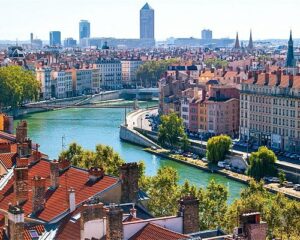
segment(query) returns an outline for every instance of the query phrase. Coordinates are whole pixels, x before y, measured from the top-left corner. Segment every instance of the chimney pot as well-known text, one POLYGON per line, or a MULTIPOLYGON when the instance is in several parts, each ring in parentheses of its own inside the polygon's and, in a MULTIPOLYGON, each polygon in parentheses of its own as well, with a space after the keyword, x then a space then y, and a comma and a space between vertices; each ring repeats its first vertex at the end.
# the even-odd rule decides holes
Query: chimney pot
POLYGON ((93 182, 97 181, 98 180, 103 178, 104 176, 104 172, 103 168, 91 167, 88 172, 89 174, 89 180, 93 182))
POLYGON ((45 201, 45 195, 46 183, 46 179, 39 176, 34 176, 32 180, 32 211, 34 214, 44 209, 45 201))
POLYGON ((50 186, 52 189, 56 189, 59 185, 59 162, 56 160, 54 160, 50 162, 50 186))
POLYGON ((69 192, 69 206, 70 212, 73 212, 76 208, 76 203, 75 194, 75 190, 72 188, 70 188, 68 192, 69 192))
POLYGON ((10 203, 8 210, 8 231, 9 239, 14 240, 23 240, 24 238, 24 212, 22 208, 20 206, 16 205, 11 205, 10 203))
POLYGON ((59 161, 59 172, 61 172, 61 173, 70 168, 70 161, 64 158, 60 158, 59 161))

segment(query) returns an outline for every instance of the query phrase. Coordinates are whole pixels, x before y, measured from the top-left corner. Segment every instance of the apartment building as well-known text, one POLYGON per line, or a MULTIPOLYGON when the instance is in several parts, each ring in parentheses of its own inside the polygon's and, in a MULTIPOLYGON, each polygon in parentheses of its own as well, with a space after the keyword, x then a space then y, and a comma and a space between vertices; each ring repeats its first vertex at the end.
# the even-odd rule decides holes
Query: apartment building
POLYGON ((253 77, 243 83, 242 86, 240 108, 241 117, 240 122, 241 127, 240 132, 241 139, 258 146, 265 145, 274 149, 283 150, 300 153, 300 93, 300 76, 287 75, 280 70, 275 71, 277 72, 269 73, 255 73, 253 77))
POLYGON ((101 87, 100 76, 100 69, 96 68, 94 68, 90 71, 92 71, 92 76, 91 74, 92 80, 91 79, 92 83, 92 91, 93 93, 97 93, 100 92, 101 88, 100 85, 101 87))
POLYGON ((70 71, 53 71, 51 72, 52 90, 52 96, 58 98, 62 98, 71 97, 72 95, 72 72, 70 71))
POLYGON ((87 94, 92 92, 92 69, 84 69, 86 68, 81 69, 77 69, 73 68, 72 71, 73 90, 73 95, 78 95, 87 94))
POLYGON ((124 60, 121 60, 122 70, 122 82, 123 86, 129 87, 130 86, 135 86, 138 84, 137 81, 137 72, 140 65, 142 65, 143 62, 141 60, 137 59, 128 59, 124 60))
POLYGON ((51 68, 49 67, 39 67, 35 69, 36 75, 36 79, 39 81, 40 85, 40 99, 45 100, 47 100, 51 98, 51 68))
POLYGON ((112 60, 101 59, 96 62, 93 66, 93 68, 95 68, 99 69, 100 73, 100 87, 107 90, 112 90, 121 89, 122 87, 122 72, 121 61, 112 59, 112 60))

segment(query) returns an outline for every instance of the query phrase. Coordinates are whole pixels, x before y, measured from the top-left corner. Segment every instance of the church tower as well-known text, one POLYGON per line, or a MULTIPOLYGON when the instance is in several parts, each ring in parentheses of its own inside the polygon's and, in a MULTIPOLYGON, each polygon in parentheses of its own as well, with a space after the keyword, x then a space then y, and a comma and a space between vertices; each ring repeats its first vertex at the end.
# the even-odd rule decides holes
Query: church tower
POLYGON ((240 45, 238 33, 237 31, 236 38, 234 49, 240 49, 240 45))
POLYGON ((288 49, 286 63, 286 67, 289 68, 294 68, 295 66, 294 51, 293 46, 292 31, 290 31, 290 37, 288 43, 288 49))
POLYGON ((254 46, 253 43, 252 34, 252 30, 250 30, 250 36, 248 46, 248 50, 251 50, 249 51, 253 50, 254 46))

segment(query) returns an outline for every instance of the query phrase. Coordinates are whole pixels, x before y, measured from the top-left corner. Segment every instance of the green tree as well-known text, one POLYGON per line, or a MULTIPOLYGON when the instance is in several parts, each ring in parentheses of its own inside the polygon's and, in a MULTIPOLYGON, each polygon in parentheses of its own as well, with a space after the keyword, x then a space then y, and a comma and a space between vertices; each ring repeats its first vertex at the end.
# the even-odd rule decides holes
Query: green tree
POLYGON ((224 185, 216 183, 215 180, 211 180, 208 185, 206 189, 200 188, 197 196, 199 200, 200 227, 200 229, 214 229, 218 227, 222 227, 224 224, 224 216, 227 211, 228 189, 224 185))
POLYGON ((249 161, 250 161, 250 164, 247 170, 247 175, 251 176, 257 180, 259 180, 265 176, 274 176, 278 173, 275 167, 275 163, 277 160, 277 158, 273 151, 268 149, 268 148, 264 146, 259 148, 257 152, 255 152, 251 153, 249 161))
POLYGON ((155 216, 159 217, 164 216, 168 216, 176 214, 178 205, 177 203, 179 199, 180 195, 180 187, 178 183, 179 178, 176 170, 170 167, 163 167, 158 170, 157 175, 148 178, 148 184, 146 187, 146 192, 150 195, 150 199, 148 203, 148 208, 155 216))
POLYGON ((227 67, 228 65, 228 61, 217 58, 211 58, 207 59, 204 61, 207 67, 210 68, 215 67, 213 68, 220 69, 224 67, 227 67))
POLYGON ((178 60, 174 59, 170 59, 168 60, 148 61, 144 63, 138 68, 137 73, 137 80, 142 86, 147 87, 152 87, 157 86, 158 79, 159 81, 167 69, 168 66, 174 63, 178 63, 178 60))
POLYGON ((84 149, 76 143, 71 143, 68 149, 60 153, 60 158, 65 158, 71 161, 72 165, 83 168, 88 169, 91 167, 103 167, 106 173, 111 175, 118 176, 119 172, 119 168, 124 162, 120 155, 114 151, 112 147, 108 146, 102 145, 101 144, 96 146, 96 151, 92 151, 84 149))
POLYGON ((229 151, 231 147, 232 143, 232 141, 230 137, 226 135, 219 135, 221 136, 216 136, 209 139, 207 143, 207 149, 206 153, 208 161, 212 163, 218 163, 218 161, 221 161, 225 159, 226 155, 229 151))
POLYGON ((182 147, 187 148, 188 144, 187 138, 186 134, 184 130, 183 121, 176 113, 169 113, 171 114, 161 116, 161 123, 159 126, 158 137, 158 141, 162 146, 174 148, 175 147, 182 147))
POLYGON ((280 186, 283 186, 284 181, 286 181, 286 176, 284 171, 283 170, 279 170, 278 175, 280 186))
POLYGON ((21 66, 9 66, 7 67, 1 67, 0 70, 0 109, 4 107, 10 107, 14 109, 18 107, 23 103, 27 101, 37 100, 38 97, 39 83, 31 71, 24 70, 21 66))

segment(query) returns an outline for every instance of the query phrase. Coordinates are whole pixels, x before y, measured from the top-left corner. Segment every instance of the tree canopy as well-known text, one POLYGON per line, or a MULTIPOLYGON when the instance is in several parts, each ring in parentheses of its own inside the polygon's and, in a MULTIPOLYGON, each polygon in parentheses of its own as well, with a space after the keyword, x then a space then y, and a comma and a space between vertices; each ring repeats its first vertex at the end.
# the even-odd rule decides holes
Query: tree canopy
POLYGON ((24 70, 21 66, 8 66, 6 67, 0 67, 0 108, 7 107, 15 108, 19 106, 26 101, 37 100, 38 96, 39 84, 34 75, 31 71, 24 70))
POLYGON ((72 165, 83 168, 88 169, 91 167, 103 167, 106 173, 113 175, 118 176, 119 172, 119 168, 125 161, 121 158, 119 154, 114 151, 112 147, 99 144, 100 145, 96 145, 96 150, 92 151, 84 149, 76 143, 71 143, 67 150, 61 152, 60 157, 70 160, 72 165))
POLYGON ((169 59, 169 60, 149 61, 148 61, 144 63, 138 68, 137 75, 137 79, 140 84, 145 87, 153 87, 157 86, 158 81, 163 75, 166 70, 167 72, 167 67, 172 64, 178 62, 178 60, 174 59, 169 59))
POLYGON ((180 147, 187 148, 188 146, 188 141, 187 136, 184 130, 183 120, 175 113, 169 113, 171 114, 161 116, 161 123, 159 126, 158 137, 158 141, 162 146, 174 148, 175 147, 180 147))
POLYGON ((232 143, 232 141, 230 137, 226 135, 219 135, 221 136, 216 136, 209 139, 207 143, 207 150, 206 152, 208 161, 212 163, 218 163, 218 161, 221 161, 225 159, 226 155, 229 151, 231 147, 232 143))
POLYGON ((222 67, 227 67, 228 65, 228 61, 217 58, 210 58, 208 59, 207 59, 204 61, 208 68, 212 68, 213 67, 217 69, 224 68, 222 67))
POLYGON ((251 176, 257 180, 259 180, 265 176, 274 176, 278 173, 277 172, 275 165, 276 160, 277 162, 277 158, 273 151, 264 146, 263 146, 259 148, 257 152, 255 152, 251 153, 249 161, 250 161, 250 164, 247 170, 247 175, 251 176))

